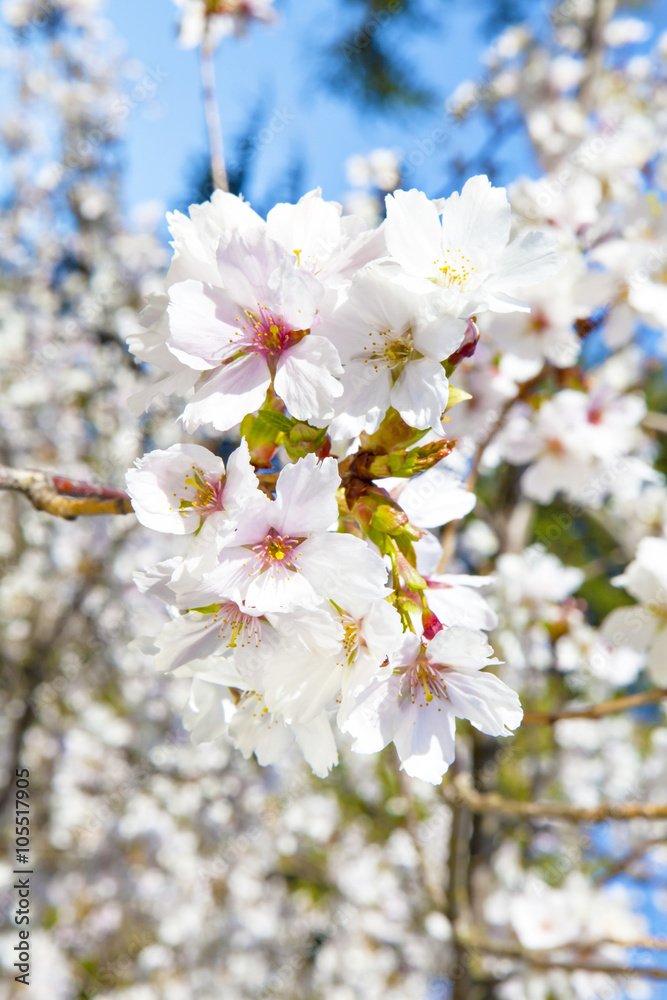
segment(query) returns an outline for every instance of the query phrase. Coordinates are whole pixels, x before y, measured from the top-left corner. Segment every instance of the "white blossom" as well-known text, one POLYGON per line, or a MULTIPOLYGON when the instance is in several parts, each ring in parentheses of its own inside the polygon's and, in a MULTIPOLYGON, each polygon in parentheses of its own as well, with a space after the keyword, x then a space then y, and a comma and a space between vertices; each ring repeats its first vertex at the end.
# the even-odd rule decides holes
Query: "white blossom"
POLYGON ((430 292, 437 309, 457 317, 467 317, 488 309, 498 312, 528 311, 528 306, 512 297, 515 290, 547 278, 558 268, 559 262, 554 252, 554 241, 540 232, 525 232, 510 242, 511 211, 504 188, 493 188, 486 176, 478 176, 467 181, 460 195, 454 192, 440 208, 419 191, 398 191, 387 197, 386 241, 390 256, 399 264, 407 285, 424 294, 430 292))
POLYGON ((409 774, 435 784, 439 783, 455 756, 454 738, 456 717, 469 719, 476 729, 493 736, 509 735, 521 722, 522 712, 517 695, 494 675, 480 672, 484 667, 498 663, 483 634, 461 626, 441 629, 429 642, 409 632, 390 661, 391 672, 373 681, 358 697, 344 728, 356 738, 351 748, 360 753, 374 753, 393 741, 404 770, 409 774))
POLYGON ((626 646, 639 651, 648 650, 647 670, 654 683, 663 687, 667 682, 667 539, 648 537, 640 541, 635 559, 628 565, 624 574, 615 578, 614 583, 623 588, 637 600, 637 605, 617 608, 609 614, 603 623, 602 632, 615 646, 626 646))

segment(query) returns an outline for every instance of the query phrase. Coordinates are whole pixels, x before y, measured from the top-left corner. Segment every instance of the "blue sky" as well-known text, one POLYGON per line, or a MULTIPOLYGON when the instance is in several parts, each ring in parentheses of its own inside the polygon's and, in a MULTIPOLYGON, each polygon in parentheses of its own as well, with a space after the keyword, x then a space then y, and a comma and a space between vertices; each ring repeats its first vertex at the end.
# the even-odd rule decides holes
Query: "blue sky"
MULTIPOLYGON (((432 132, 445 122, 444 100, 463 79, 483 78, 481 27, 485 5, 469 0, 425 0, 425 6, 432 11, 432 22, 424 31, 409 31, 401 21, 395 30, 394 42, 422 79, 440 96, 434 111, 414 111, 388 116, 366 113, 322 86, 322 49, 349 26, 359 24, 359 6, 334 0, 278 0, 279 16, 276 26, 255 25, 244 39, 227 39, 216 54, 218 91, 227 153, 231 159, 235 139, 243 133, 254 110, 263 103, 268 131, 263 132, 254 161, 254 173, 248 193, 259 208, 286 198, 283 185, 291 167, 300 162, 303 174, 298 184, 302 192, 321 185, 325 198, 341 199, 347 189, 344 170, 346 157, 382 146, 399 149, 406 155, 433 148, 410 178, 410 186, 420 186, 432 196, 449 194, 443 166, 454 148, 459 153, 483 138, 480 122, 471 129, 448 129, 448 138, 431 144, 432 132)), ((108 0, 107 11, 117 33, 125 42, 127 54, 161 77, 153 100, 139 101, 129 121, 125 158, 125 205, 156 199, 167 208, 182 207, 190 192, 194 163, 201 160, 207 149, 197 52, 180 49, 176 42, 176 12, 171 0, 108 0)), ((528 149, 519 138, 508 141, 504 153, 508 174, 503 181, 533 168, 528 149)), ((639 12, 660 30, 667 28, 667 0, 653 0, 639 12)), ((549 2, 543 0, 530 8, 530 19, 548 29, 549 2)))
MULTIPOLYGON (((340 198, 347 188, 343 163, 350 154, 367 152, 379 146, 397 147, 407 154, 422 147, 443 120, 444 100, 430 113, 408 112, 390 117, 364 114, 320 85, 322 71, 321 48, 359 18, 357 7, 334 0, 289 0, 281 5, 279 23, 274 27, 256 26, 243 40, 231 39, 222 44, 216 59, 219 99, 228 154, 232 151, 234 138, 242 133, 254 108, 262 101, 274 125, 270 139, 260 144, 256 160, 257 175, 250 196, 266 201, 296 159, 304 164, 303 191, 320 185, 326 198, 340 198)), ((176 44, 174 6, 167 0, 109 0, 108 14, 118 34, 126 40, 128 54, 163 76, 152 101, 139 102, 130 120, 126 156, 126 204, 157 198, 170 207, 184 198, 193 159, 206 149, 197 52, 181 50, 176 44)), ((444 98, 460 81, 480 73, 479 5, 454 0, 450 3, 432 2, 436 22, 431 30, 409 34, 402 27, 397 41, 418 72, 444 98)), ((441 140, 413 179, 434 194, 442 193, 442 165, 449 150, 441 140)))

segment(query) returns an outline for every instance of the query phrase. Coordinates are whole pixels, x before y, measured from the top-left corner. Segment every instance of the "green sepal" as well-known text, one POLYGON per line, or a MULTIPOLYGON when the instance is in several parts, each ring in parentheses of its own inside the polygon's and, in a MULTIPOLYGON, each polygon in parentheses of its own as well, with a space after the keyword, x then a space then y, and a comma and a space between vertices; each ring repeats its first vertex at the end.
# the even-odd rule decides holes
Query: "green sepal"
MULTIPOLYGON (((363 463, 355 461, 355 470, 371 479, 377 479, 390 477, 409 478, 430 469, 441 460, 450 454, 456 442, 448 440, 434 442, 408 450, 404 450, 390 454, 364 455, 363 470, 358 467, 363 463)), ((362 452, 358 458, 362 458, 362 452)))
POLYGON ((326 428, 316 428, 303 421, 298 421, 292 418, 290 430, 280 435, 279 443, 283 445, 289 457, 294 460, 320 450, 326 442, 327 434, 326 428))
POLYGON ((266 419, 266 411, 260 411, 257 416, 249 414, 241 421, 240 430, 242 437, 246 439, 252 465, 256 468, 269 468, 277 447, 275 440, 276 433, 270 421, 266 419))
POLYGON ((309 454, 320 450, 325 444, 327 435, 326 428, 314 428, 306 422, 291 418, 269 407, 260 410, 256 416, 247 415, 242 422, 240 429, 248 444, 252 463, 257 468, 268 468, 277 448, 283 446, 291 459, 296 460, 309 454))
POLYGON ((448 400, 445 413, 447 412, 459 403, 473 398, 471 394, 460 388, 456 387, 450 385, 448 400))
POLYGON ((360 450, 380 454, 393 452, 399 449, 406 449, 415 444, 427 433, 428 429, 421 430, 411 427, 404 422, 397 411, 393 407, 389 407, 381 424, 377 431, 372 436, 362 432, 360 439, 360 450))
POLYGON ((416 568, 416 554, 414 549, 413 540, 408 536, 408 532, 402 532, 394 536, 396 544, 405 559, 412 568, 416 568))
POLYGON ((258 412, 256 419, 260 432, 266 434, 272 432, 274 436, 281 434, 289 434, 295 421, 281 413, 277 412, 271 409, 263 409, 258 412))

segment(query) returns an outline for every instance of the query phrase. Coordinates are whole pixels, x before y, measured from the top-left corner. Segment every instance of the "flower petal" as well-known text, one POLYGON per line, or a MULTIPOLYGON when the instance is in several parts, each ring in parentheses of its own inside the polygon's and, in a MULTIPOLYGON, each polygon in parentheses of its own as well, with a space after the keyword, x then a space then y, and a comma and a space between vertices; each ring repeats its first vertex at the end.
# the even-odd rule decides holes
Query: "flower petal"
POLYGON ((441 418, 447 404, 449 389, 448 379, 441 365, 437 362, 425 358, 415 361, 411 361, 406 364, 391 392, 391 403, 408 425, 421 429, 431 428, 437 433, 443 433, 441 418))
POLYGON ((338 354, 332 343, 323 337, 308 335, 292 347, 283 352, 278 363, 274 383, 275 391, 285 403, 290 414, 300 420, 318 419, 327 420, 334 415, 334 399, 343 394, 343 387, 335 376, 343 373, 338 354))
POLYGON ((276 485, 276 499, 272 513, 273 525, 282 534, 298 537, 326 531, 337 521, 338 515, 336 492, 340 484, 337 462, 332 457, 319 461, 315 455, 311 454, 282 469, 276 485))
POLYGON ((251 353, 231 362, 212 374, 198 390, 185 408, 182 418, 185 429, 190 433, 203 425, 208 425, 219 431, 226 431, 238 424, 245 416, 261 407, 271 382, 269 368, 264 358, 251 353))

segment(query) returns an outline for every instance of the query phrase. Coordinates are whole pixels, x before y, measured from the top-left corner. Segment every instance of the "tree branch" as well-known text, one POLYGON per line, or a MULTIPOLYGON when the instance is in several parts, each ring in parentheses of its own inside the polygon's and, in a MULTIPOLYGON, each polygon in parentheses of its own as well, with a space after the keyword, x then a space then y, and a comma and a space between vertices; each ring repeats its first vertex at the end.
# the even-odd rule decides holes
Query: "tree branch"
POLYGON ((589 23, 585 31, 584 49, 585 59, 585 72, 580 84, 578 98, 585 111, 590 113, 596 110, 596 100, 595 85, 600 76, 604 63, 604 56, 606 47, 604 39, 604 29, 613 16, 617 5, 617 0, 595 0, 594 7, 589 23))
POLYGON ((596 823, 608 819, 632 819, 636 818, 657 819, 667 819, 667 803, 634 802, 628 803, 619 803, 607 802, 595 807, 581 807, 566 803, 515 800, 504 797, 496 793, 481 793, 472 786, 469 775, 457 775, 448 785, 443 786, 444 798, 451 804, 463 804, 473 811, 483 813, 498 813, 519 818, 536 819, 560 819, 578 823, 596 823))
MULTIPOLYGON (((471 920, 470 902, 468 895, 468 883, 470 856, 471 817, 470 812, 462 801, 450 803, 452 812, 448 856, 449 877, 448 881, 445 913, 453 928, 463 919, 471 920)), ((454 962, 460 974, 452 978, 452 1000, 463 1000, 470 995, 471 980, 468 949, 455 935, 454 940, 454 962)))
POLYGON ((215 188, 229 191, 229 186, 225 162, 224 147, 220 115, 216 93, 214 58, 214 47, 208 35, 202 43, 201 52, 201 73, 204 108, 209 140, 212 179, 215 188))
MULTIPOLYGON (((592 877, 594 881, 604 884, 620 874, 627 873, 632 866, 643 859, 646 854, 655 847, 660 847, 664 846, 665 840, 664 835, 644 842, 639 844, 623 857, 609 861, 606 869, 600 873, 592 877)), ((630 875, 631 878, 636 878, 636 875, 630 875)))
POLYGON ((641 426, 645 429, 652 430, 663 434, 667 434, 667 414, 651 411, 646 414, 641 423, 641 426))
POLYGON ((131 501, 126 493, 107 486, 101 486, 73 480, 35 470, 23 469, 13 469, 0 464, 0 489, 11 490, 23 493, 36 509, 45 511, 51 515, 71 520, 79 516, 118 514, 128 514, 133 512, 131 501))
MULTIPOLYGON (((456 931, 456 938, 462 946, 491 954, 509 958, 515 958, 534 967, 546 969, 554 968, 575 971, 599 972, 616 975, 647 977, 667 981, 667 969, 650 967, 640 968, 625 967, 608 962, 553 958, 553 953, 542 951, 534 951, 523 948, 520 944, 495 942, 483 934, 456 931)), ((630 943, 623 947, 634 947, 630 943)), ((570 946, 563 946, 563 951, 570 946)), ((661 941, 661 948, 665 944, 661 941)), ((606 944, 611 942, 601 942, 606 944)))
POLYGON ((537 711, 524 713, 523 723, 531 725, 536 724, 552 724, 560 720, 583 718, 589 718, 593 719, 635 708, 644 705, 655 703, 667 698, 667 689, 652 689, 621 698, 613 699, 580 709, 564 710, 556 710, 549 712, 541 712, 537 711))

